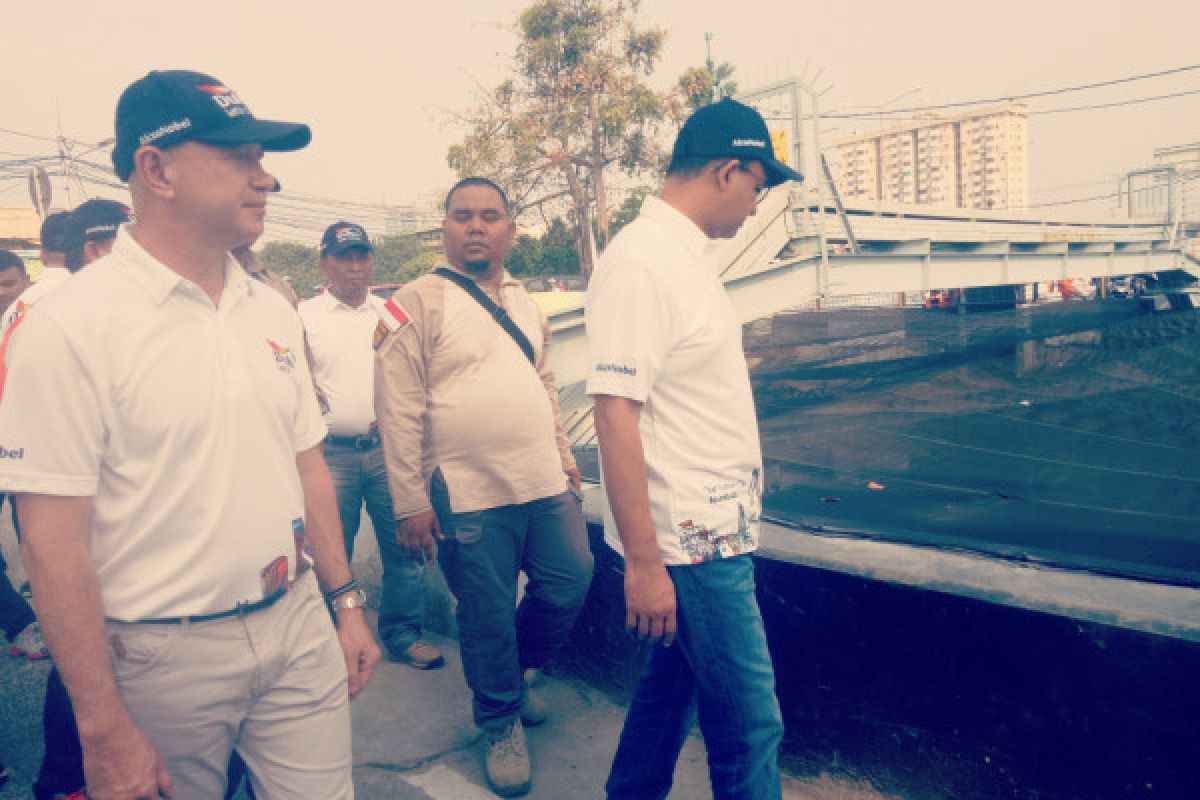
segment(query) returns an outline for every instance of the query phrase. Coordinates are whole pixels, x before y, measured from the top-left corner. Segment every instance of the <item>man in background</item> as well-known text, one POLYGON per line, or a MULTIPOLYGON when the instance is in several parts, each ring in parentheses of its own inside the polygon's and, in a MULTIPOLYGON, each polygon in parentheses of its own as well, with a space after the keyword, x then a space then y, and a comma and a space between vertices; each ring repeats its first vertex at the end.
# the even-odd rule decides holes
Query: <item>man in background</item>
POLYGON ((422 554, 410 552, 396 542, 392 501, 389 492, 386 465, 374 407, 374 361, 371 341, 385 303, 368 291, 374 272, 374 248, 362 226, 343 221, 329 225, 319 244, 320 268, 329 281, 326 291, 298 305, 313 356, 314 381, 329 405, 324 417, 329 431, 323 447, 335 484, 347 558, 351 561, 364 504, 374 529, 383 568, 382 593, 378 623, 379 638, 391 658, 417 669, 436 669, 446 662, 437 648, 421 639, 421 621, 424 607, 422 554))
POLYGON ((549 325, 533 299, 503 267, 516 230, 504 191, 489 179, 474 177, 459 181, 446 196, 443 229, 447 263, 399 289, 388 302, 376 339, 376 409, 385 446, 398 540, 412 551, 438 558, 455 598, 464 673, 473 695, 474 722, 486 732, 485 774, 494 792, 512 797, 530 791, 533 775, 523 726, 545 722, 546 706, 530 688, 536 672, 550 661, 567 637, 586 598, 593 567, 581 505, 580 475, 568 446, 557 401, 557 387, 548 361, 549 325), (529 577, 523 598, 516 604, 519 572, 529 577))

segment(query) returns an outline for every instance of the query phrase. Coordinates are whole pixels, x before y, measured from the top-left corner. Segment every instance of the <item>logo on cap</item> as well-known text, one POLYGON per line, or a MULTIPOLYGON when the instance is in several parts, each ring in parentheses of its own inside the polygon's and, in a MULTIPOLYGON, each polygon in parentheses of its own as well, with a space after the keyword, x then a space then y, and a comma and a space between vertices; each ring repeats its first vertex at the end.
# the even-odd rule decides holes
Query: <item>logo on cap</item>
POLYGON ((355 242, 363 240, 363 236, 359 229, 351 227, 340 228, 335 231, 335 236, 338 243, 350 242, 353 241, 355 242))
POLYGON ((235 118, 249 113, 249 109, 235 92, 227 87, 218 84, 196 85, 197 89, 208 94, 212 98, 219 108, 229 116, 235 118))
POLYGON ((738 147, 755 147, 764 148, 767 146, 765 141, 759 139, 737 138, 732 141, 731 146, 738 147))

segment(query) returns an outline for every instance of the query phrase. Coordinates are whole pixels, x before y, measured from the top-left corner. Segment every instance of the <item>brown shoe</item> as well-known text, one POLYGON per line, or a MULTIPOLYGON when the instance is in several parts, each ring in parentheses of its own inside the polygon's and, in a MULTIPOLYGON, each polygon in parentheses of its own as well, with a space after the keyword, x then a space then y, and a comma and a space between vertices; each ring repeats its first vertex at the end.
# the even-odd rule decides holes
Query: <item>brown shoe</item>
POLYGON ((485 759, 485 773, 493 793, 503 797, 513 797, 526 795, 532 788, 531 765, 524 731, 519 718, 501 731, 487 733, 487 748, 485 759))
POLYGON ((524 674, 524 691, 520 714, 522 723, 527 727, 533 727, 545 723, 548 713, 546 702, 533 688, 540 675, 540 671, 536 669, 525 669, 524 674))
POLYGON ((419 670, 429 670, 442 668, 446 660, 438 648, 422 640, 418 640, 399 652, 389 650, 392 659, 419 670))

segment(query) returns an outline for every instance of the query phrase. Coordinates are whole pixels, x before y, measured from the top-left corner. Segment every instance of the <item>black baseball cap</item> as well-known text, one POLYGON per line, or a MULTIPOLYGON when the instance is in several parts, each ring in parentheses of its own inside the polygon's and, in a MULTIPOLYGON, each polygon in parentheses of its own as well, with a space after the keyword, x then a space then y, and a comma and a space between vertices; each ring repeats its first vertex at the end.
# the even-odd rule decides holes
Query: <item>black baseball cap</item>
POLYGON ((769 188, 790 180, 799 182, 804 179, 801 174, 776 158, 767 126, 761 115, 753 108, 728 97, 717 102, 700 108, 686 120, 675 141, 672 156, 673 161, 696 157, 717 159, 724 158, 760 161, 764 167, 769 188))
POLYGON ((339 221, 329 226, 324 233, 320 241, 319 254, 323 257, 327 255, 339 256, 355 248, 362 249, 368 252, 373 252, 373 246, 364 228, 354 223, 339 221))
POLYGON ((303 124, 257 119, 237 94, 213 76, 183 70, 151 71, 125 89, 118 102, 115 119, 116 142, 112 155, 113 164, 119 178, 126 181, 133 170, 133 156, 139 148, 146 145, 167 148, 189 140, 217 146, 234 146, 250 143, 261 144, 264 150, 280 152, 302 149, 311 141, 311 129, 303 124))
POLYGON ((93 198, 81 204, 70 213, 67 229, 67 250, 80 250, 88 241, 98 241, 115 237, 119 227, 133 219, 130 209, 124 203, 102 198, 93 198))

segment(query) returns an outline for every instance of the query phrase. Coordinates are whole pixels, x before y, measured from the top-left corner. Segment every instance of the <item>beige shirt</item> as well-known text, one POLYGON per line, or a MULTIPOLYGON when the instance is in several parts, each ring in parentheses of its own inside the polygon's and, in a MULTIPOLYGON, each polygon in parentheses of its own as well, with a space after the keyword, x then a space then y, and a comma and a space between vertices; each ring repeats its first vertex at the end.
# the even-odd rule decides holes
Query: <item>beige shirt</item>
POLYGON ((498 293, 488 292, 505 309, 533 344, 538 363, 534 368, 515 342, 471 296, 447 279, 426 274, 398 290, 390 301, 392 324, 380 326, 375 339, 375 407, 383 442, 396 518, 400 520, 429 509, 428 482, 434 468, 440 468, 448 488, 453 512, 460 513, 528 502, 566 491, 565 470, 575 466, 562 426, 554 377, 546 359, 551 334, 545 317, 521 284, 506 273, 498 293))

